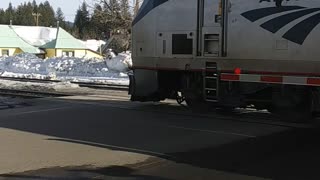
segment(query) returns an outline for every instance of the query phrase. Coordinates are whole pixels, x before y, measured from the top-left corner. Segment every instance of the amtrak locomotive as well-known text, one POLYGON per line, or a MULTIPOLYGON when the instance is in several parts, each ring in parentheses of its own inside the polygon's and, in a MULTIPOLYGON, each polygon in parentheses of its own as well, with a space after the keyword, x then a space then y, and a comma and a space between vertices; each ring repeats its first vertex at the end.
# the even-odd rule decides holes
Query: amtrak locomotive
POLYGON ((241 107, 253 105, 258 109, 267 109, 275 113, 286 116, 289 120, 296 121, 306 120, 319 110, 320 94, 320 4, 320 0, 144 0, 139 12, 133 23, 132 37, 133 74, 130 84, 131 100, 136 101, 159 101, 169 98, 175 98, 180 102, 185 100, 190 107, 195 109, 219 106, 228 108, 241 107))

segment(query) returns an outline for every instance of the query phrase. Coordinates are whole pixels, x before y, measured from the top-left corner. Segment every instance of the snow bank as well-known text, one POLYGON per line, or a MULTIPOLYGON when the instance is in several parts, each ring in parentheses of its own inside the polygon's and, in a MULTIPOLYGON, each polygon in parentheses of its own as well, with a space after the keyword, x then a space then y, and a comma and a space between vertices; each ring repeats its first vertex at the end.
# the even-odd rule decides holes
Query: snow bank
POLYGON ((6 77, 34 78, 39 79, 56 79, 60 80, 69 81, 102 82, 106 83, 109 82, 120 84, 128 84, 129 82, 128 77, 126 73, 131 65, 132 64, 130 52, 125 52, 106 60, 96 59, 71 58, 69 57, 59 57, 46 59, 44 60, 39 58, 32 54, 25 53, 9 57, 0 57, 0 72, 1 76, 6 77))
POLYGON ((117 71, 121 72, 128 71, 128 68, 132 66, 132 64, 131 53, 129 52, 119 53, 117 57, 112 51, 109 57, 106 61, 107 65, 110 69, 111 70, 117 71))
POLYGON ((80 87, 79 86, 75 84, 69 83, 71 82, 52 83, 48 83, 42 84, 44 83, 26 82, 18 82, 7 80, 0 80, 0 88, 9 89, 29 90, 34 91, 41 91, 45 92, 54 91, 59 91, 68 89, 68 90, 72 89, 76 89, 80 87))

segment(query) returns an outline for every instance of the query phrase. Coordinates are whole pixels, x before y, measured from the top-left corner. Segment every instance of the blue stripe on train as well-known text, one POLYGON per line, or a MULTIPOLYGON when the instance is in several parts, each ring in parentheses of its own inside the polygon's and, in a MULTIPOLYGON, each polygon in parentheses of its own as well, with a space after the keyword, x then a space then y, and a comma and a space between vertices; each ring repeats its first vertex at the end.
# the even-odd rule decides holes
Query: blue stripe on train
POLYGON ((145 16, 151 11, 155 8, 168 1, 169 0, 146 0, 149 2, 144 2, 147 4, 143 4, 139 12, 138 13, 137 17, 135 18, 132 24, 135 25, 137 23, 145 16))

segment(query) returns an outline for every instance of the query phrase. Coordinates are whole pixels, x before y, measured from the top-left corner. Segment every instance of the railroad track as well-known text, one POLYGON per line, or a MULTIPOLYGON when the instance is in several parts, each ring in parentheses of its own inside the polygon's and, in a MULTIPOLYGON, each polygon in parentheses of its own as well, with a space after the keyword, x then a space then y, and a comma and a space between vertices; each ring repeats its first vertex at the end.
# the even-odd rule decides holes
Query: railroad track
MULTIPOLYGON (((189 111, 185 112, 167 111, 162 112, 169 114, 181 115, 190 117, 207 118, 215 118, 241 122, 262 124, 273 125, 287 127, 299 127, 297 128, 306 127, 314 127, 314 125, 310 124, 290 123, 282 121, 272 115, 265 113, 255 113, 250 111, 243 113, 244 112, 220 113, 194 113, 189 111), (259 119, 258 121, 252 119, 259 119)), ((49 92, 33 91, 25 90, 3 89, 0 88, 0 96, 18 97, 25 98, 37 98, 52 97, 56 97, 71 96, 71 94, 58 93, 54 92, 49 92)), ((70 82, 78 85, 81 87, 85 87, 97 89, 101 89, 121 91, 128 91, 128 86, 113 84, 94 83, 82 82, 70 82)), ((0 79, 16 81, 23 82, 48 83, 58 83, 63 81, 57 80, 36 79, 24 78, 0 77, 0 79)), ((159 112, 159 110, 149 109, 144 110, 147 111, 152 111, 159 112)))
POLYGON ((61 93, 51 92, 32 91, 27 90, 23 90, 7 89, 0 88, 0 96, 4 96, 26 98, 38 98, 51 97, 55 97, 70 96, 70 94, 61 93))
MULTIPOLYGON (((105 83, 95 83, 83 82, 79 82, 71 81, 72 84, 76 84, 80 86, 80 87, 84 87, 96 89, 114 90, 123 91, 128 91, 128 86, 124 85, 105 83)), ((4 77, 0 77, 0 79, 7 80, 15 81, 20 82, 25 82, 44 83, 59 83, 64 81, 56 80, 38 79, 26 78, 22 78, 4 77)))
POLYGON ((128 91, 129 89, 129 87, 125 85, 111 84, 95 83, 78 82, 71 82, 71 83, 79 85, 80 87, 84 87, 96 89, 100 89, 113 90, 124 91, 128 91))

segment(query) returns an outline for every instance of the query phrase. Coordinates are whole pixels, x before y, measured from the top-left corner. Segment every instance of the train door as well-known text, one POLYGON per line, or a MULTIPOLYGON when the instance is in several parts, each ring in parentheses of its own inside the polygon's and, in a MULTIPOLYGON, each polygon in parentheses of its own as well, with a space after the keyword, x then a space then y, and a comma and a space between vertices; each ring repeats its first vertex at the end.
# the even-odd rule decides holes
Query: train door
POLYGON ((226 54, 226 33, 227 15, 224 10, 227 4, 227 0, 199 0, 198 9, 198 49, 198 55, 202 56, 217 57, 225 56, 226 54))

